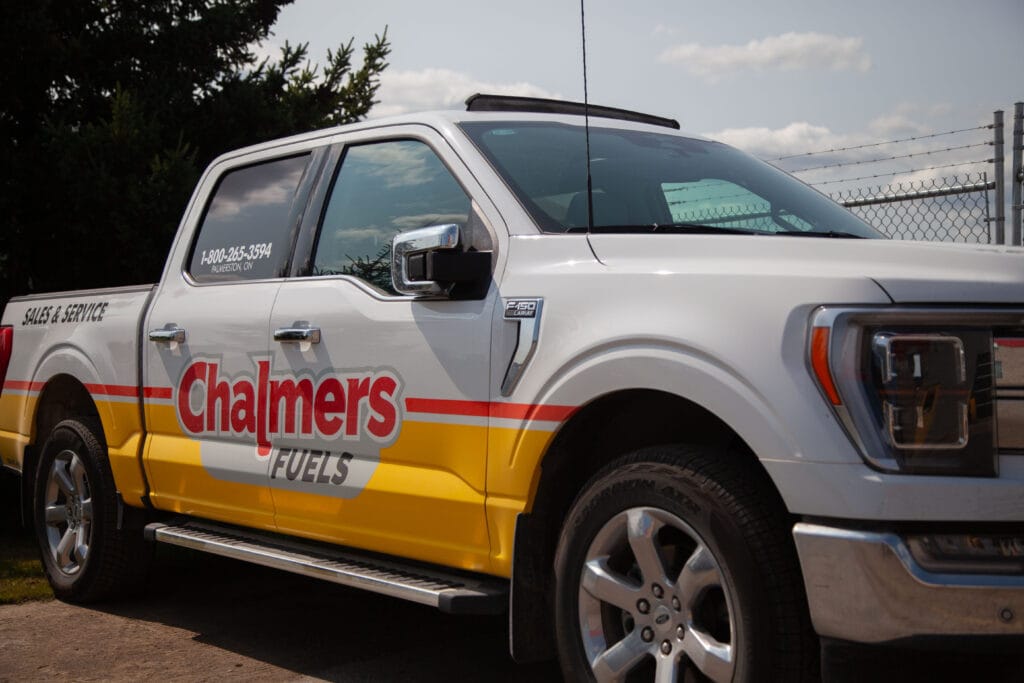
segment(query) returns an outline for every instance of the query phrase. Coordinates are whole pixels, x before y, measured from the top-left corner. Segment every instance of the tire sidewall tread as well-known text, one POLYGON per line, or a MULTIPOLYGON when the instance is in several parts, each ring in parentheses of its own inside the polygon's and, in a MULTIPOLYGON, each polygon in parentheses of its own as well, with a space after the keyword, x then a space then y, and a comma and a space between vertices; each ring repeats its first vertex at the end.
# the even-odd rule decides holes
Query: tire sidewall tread
POLYGON ((79 417, 64 420, 55 425, 44 442, 38 462, 33 497, 33 523, 45 572, 56 597, 67 602, 88 603, 137 590, 144 581, 152 550, 140 534, 118 529, 117 490, 110 466, 101 426, 97 420, 79 417), (67 575, 57 567, 50 556, 43 510, 50 467, 58 454, 65 450, 73 450, 83 463, 88 481, 93 509, 89 554, 82 568, 75 574, 67 575))
POLYGON ((781 680, 814 680, 817 675, 815 642, 806 613, 801 577, 787 526, 788 515, 780 501, 772 496, 762 475, 733 455, 698 446, 661 446, 637 450, 612 462, 596 473, 582 489, 570 509, 559 540, 555 560, 556 589, 555 604, 557 641, 566 680, 592 680, 580 638, 578 620, 580 571, 593 536, 617 513, 633 507, 651 506, 665 509, 690 525, 716 557, 734 602, 734 611, 740 623, 733 625, 733 642, 739 640, 734 681, 781 680))

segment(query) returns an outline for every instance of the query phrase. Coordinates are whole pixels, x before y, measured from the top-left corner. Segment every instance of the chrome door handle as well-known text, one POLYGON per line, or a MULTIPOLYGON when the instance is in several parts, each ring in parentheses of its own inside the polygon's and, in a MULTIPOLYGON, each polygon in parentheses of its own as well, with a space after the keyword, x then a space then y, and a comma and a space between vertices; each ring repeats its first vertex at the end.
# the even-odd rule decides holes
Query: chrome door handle
POLYGON ((186 339, 186 330, 173 324, 168 324, 163 328, 149 330, 148 337, 150 341, 161 343, 184 343, 186 339))
POLYGON ((273 334, 274 341, 285 343, 292 342, 307 342, 313 344, 317 344, 320 342, 321 334, 320 328, 316 327, 284 327, 276 329, 273 334))

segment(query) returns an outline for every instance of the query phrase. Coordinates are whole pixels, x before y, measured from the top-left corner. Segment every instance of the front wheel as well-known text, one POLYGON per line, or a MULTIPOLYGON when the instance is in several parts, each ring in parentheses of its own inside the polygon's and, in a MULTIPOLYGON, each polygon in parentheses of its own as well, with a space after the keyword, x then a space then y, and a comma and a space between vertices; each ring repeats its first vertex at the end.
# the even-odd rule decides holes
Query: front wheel
POLYGON ((756 474, 736 465, 725 455, 697 448, 663 447, 640 450, 611 464, 594 477, 571 507, 556 554, 556 616, 560 657, 566 679, 608 681, 703 681, 808 680, 815 679, 816 645, 808 623, 801 584, 782 506, 767 493, 756 474))
POLYGON ((46 575, 57 598, 72 602, 88 602, 132 591, 140 586, 147 570, 151 551, 140 533, 117 529, 116 489, 99 426, 92 421, 70 419, 57 423, 44 443, 39 460, 34 489, 34 525, 46 575))

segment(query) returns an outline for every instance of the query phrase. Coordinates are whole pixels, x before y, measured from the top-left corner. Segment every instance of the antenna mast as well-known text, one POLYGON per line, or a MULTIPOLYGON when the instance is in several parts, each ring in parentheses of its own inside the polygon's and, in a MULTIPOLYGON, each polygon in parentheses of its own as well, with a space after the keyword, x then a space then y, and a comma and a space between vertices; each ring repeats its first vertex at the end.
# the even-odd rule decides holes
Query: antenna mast
POLYGON ((584 0, 580 0, 581 27, 584 98, 585 139, 586 143, 587 198, 588 234, 593 231, 593 195, 591 169, 591 161, 589 131, 589 102, 587 82, 586 37, 584 0))

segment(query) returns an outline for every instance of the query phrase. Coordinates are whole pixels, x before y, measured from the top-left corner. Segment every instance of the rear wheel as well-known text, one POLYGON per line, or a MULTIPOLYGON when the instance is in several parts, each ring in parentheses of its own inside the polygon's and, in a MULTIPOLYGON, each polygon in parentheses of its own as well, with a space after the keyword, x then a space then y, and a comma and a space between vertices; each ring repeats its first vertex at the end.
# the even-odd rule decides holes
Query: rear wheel
POLYGON ((45 571, 56 597, 72 602, 88 602, 137 589, 144 579, 151 551, 139 532, 118 530, 116 490, 99 426, 90 420, 68 419, 54 426, 43 447, 38 464, 34 495, 34 525, 45 571))
POLYGON ((786 511, 754 483, 758 480, 732 463, 727 456, 696 448, 662 447, 641 450, 609 465, 592 479, 571 508, 560 540, 556 560, 556 613, 560 657, 566 679, 608 681, 706 681, 813 680, 816 675, 816 642, 809 628, 795 555, 784 521, 786 511))

